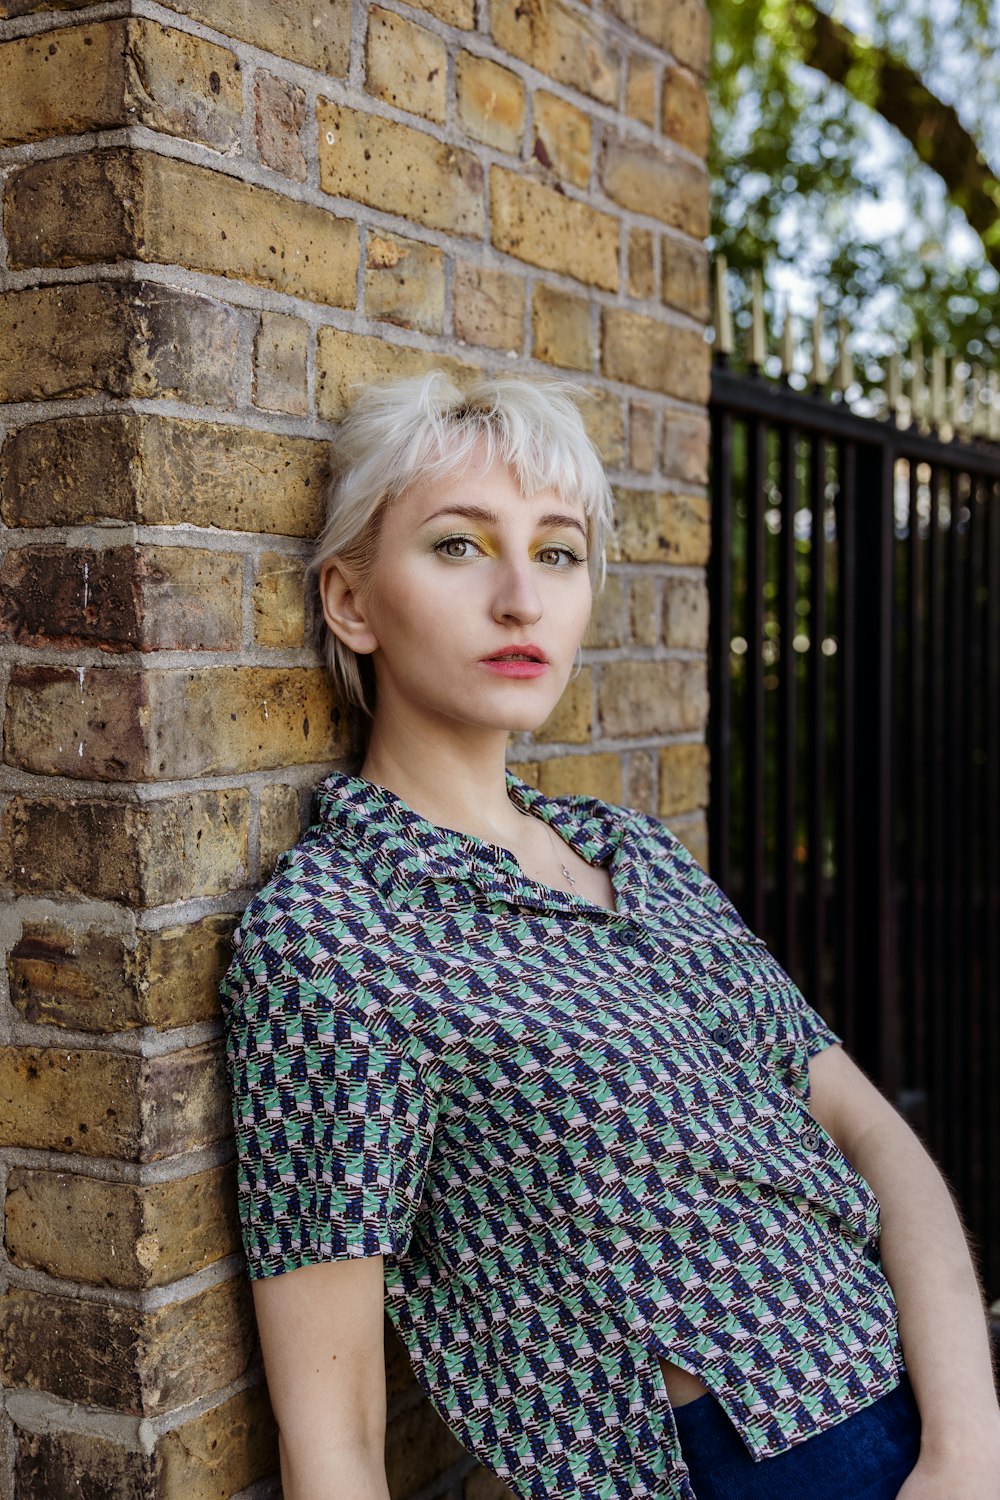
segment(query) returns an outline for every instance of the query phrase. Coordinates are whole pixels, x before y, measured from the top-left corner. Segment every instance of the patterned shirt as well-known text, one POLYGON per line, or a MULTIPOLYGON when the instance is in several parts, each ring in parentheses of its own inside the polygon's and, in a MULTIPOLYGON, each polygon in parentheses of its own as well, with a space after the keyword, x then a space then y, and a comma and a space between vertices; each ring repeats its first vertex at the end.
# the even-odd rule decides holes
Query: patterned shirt
POLYGON ((681 841, 653 816, 583 795, 547 796, 507 770, 507 795, 595 866, 609 866, 616 910, 529 879, 506 848, 432 824, 386 788, 336 771, 319 788, 316 821, 247 909, 222 991, 234 1101, 242 1236, 253 1278, 346 1257, 383 1255, 386 1308, 432 1404, 466 1448, 525 1500, 694 1500, 657 1355, 699 1376, 727 1413, 755 1461, 784 1451, 894 1390, 903 1368, 895 1302, 879 1257, 879 1201, 809 1110, 808 1057, 841 1038, 824 1022, 681 841))

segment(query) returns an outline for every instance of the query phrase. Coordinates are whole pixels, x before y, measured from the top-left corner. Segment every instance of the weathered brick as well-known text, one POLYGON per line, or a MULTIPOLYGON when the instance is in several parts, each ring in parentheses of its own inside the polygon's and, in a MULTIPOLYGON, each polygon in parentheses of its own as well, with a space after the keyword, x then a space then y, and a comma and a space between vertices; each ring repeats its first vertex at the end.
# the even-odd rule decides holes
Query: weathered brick
POLYGON ((107 668, 63 668, 17 664, 12 670, 7 699, 6 740, 9 763, 38 774, 74 776, 89 780, 151 780, 224 774, 325 761, 335 755, 342 714, 335 708, 330 676, 321 668, 212 667, 203 669, 134 670, 107 668))
POLYGON ((254 371, 253 400, 255 405, 266 410, 302 415, 308 414, 309 406, 307 361, 308 325, 302 320, 289 315, 263 311, 254 347, 254 371))
POLYGON ((706 403, 709 395, 711 351, 701 332, 677 326, 617 307, 604 307, 601 311, 602 339, 602 371, 609 378, 696 402, 706 403))
POLYGON ((597 448, 604 465, 608 468, 616 469, 622 466, 625 456, 625 427, 623 403, 605 388, 587 387, 590 398, 582 403, 581 411, 587 433, 597 448))
POLYGON ((670 647, 703 651, 708 650, 709 602, 707 586, 704 578, 671 577, 664 580, 662 630, 662 643, 670 647))
POLYGON ((709 231, 709 185, 707 175, 701 166, 658 145, 621 138, 609 131, 605 139, 601 162, 600 180, 605 191, 613 200, 629 210, 652 216, 699 239, 704 239, 709 231))
POLYGON ((704 565, 708 559, 710 544, 710 520, 709 503, 705 497, 646 490, 629 490, 615 486, 616 538, 621 560, 635 562, 657 561, 693 565, 704 565))
POLYGON ((184 401, 231 406, 236 400, 235 372, 239 330, 247 315, 208 297, 157 284, 109 282, 81 282, 0 293, 0 402, 76 397, 104 393, 118 397, 170 397, 184 401))
POLYGON ((366 40, 366 89, 368 93, 403 110, 440 122, 445 119, 447 78, 447 47, 440 36, 402 16, 377 5, 368 7, 368 26, 366 40))
POLYGON ((304 181, 308 175, 303 134, 306 117, 306 96, 303 88, 260 68, 254 76, 254 132, 258 155, 262 163, 296 181, 304 181))
POLYGON ((662 469, 669 477, 697 484, 708 484, 709 425, 706 416, 668 411, 665 416, 662 455, 662 469))
POLYGON ((21 645, 70 647, 97 645, 109 651, 171 649, 232 649, 240 644, 242 621, 241 593, 242 559, 235 555, 196 549, 145 546, 102 549, 36 546, 8 551, 0 567, 0 635, 21 645))
POLYGON ((9 952, 7 965, 12 1005, 27 1022, 85 1031, 112 1032, 147 1026, 163 1029, 219 1019, 218 984, 231 956, 232 916, 211 916, 193 924, 137 933, 134 939, 86 926, 78 928, 49 920, 23 921, 21 934, 9 952))
POLYGON ((498 150, 514 153, 519 152, 523 134, 526 98, 524 84, 517 74, 493 61, 461 50, 455 59, 456 108, 458 123, 466 133, 498 150))
POLYGON ((346 75, 349 63, 351 11, 350 0, 328 0, 308 6, 288 4, 286 0, 178 0, 168 0, 170 8, 197 20, 227 36, 241 40, 261 49, 337 77, 346 75))
POLYGON ((264 1385, 249 1388, 156 1438, 152 1453, 123 1446, 110 1438, 86 1432, 18 1432, 15 1465, 18 1494, 54 1500, 172 1500, 224 1500, 277 1470, 276 1429, 264 1385))
POLYGON ((595 597, 592 613, 583 641, 584 649, 616 647, 623 643, 622 620, 623 594, 623 580, 620 574, 608 572, 601 593, 595 597))
POLYGON ((65 1399, 133 1415, 153 1415, 204 1397, 232 1382, 245 1372, 253 1352, 253 1326, 249 1290, 245 1279, 239 1276, 189 1298, 148 1312, 14 1288, 0 1302, 0 1325, 4 1332, 2 1366, 5 1386, 46 1391, 65 1399))
POLYGON ((90 798, 12 797, 0 816, 0 877, 17 892, 80 895, 148 908, 201 895, 215 895, 239 888, 246 882, 250 798, 242 788, 198 792, 140 804, 90 798))
POLYGON ((304 565, 301 559, 281 553, 264 553, 259 556, 253 594, 254 636, 259 645, 278 648, 294 648, 303 644, 305 629, 305 590, 304 565))
POLYGON ((475 154, 438 140, 419 129, 319 99, 318 103, 320 184, 324 192, 340 195, 420 222, 428 226, 462 235, 481 236, 484 226, 483 169, 475 154))
POLYGON ((237 426, 148 415, 119 413, 54 419, 29 425, 10 434, 0 454, 0 509, 6 524, 36 526, 84 524, 104 518, 150 524, 215 526, 219 529, 314 537, 323 517, 323 492, 328 477, 329 451, 326 442, 237 426))
POLYGON ((592 308, 590 302, 539 281, 535 286, 532 306, 533 356, 555 366, 591 371, 594 363, 594 341, 592 308))
POLYGON ((393 345, 380 338, 347 332, 330 327, 321 327, 318 332, 317 365, 317 413, 324 420, 339 421, 355 394, 353 387, 358 383, 367 383, 424 373, 432 369, 442 369, 460 385, 466 384, 482 372, 451 356, 430 350, 423 350, 393 345))
POLYGON ((606 7, 614 15, 680 62, 692 67, 702 78, 707 77, 710 59, 710 24, 708 8, 704 0, 651 0, 606 0, 606 7))
POLYGON ((35 162, 10 176, 5 197, 5 215, 12 267, 67 265, 123 259, 180 265, 254 283, 340 307, 353 307, 359 253, 357 225, 314 206, 212 169, 146 151, 114 148, 35 162))
POLYGON ((544 726, 534 733, 539 743, 550 743, 589 744, 593 737, 593 722, 592 707, 593 689, 592 670, 584 666, 578 677, 569 681, 560 700, 544 726))
POLYGON ((627 265, 627 291, 630 296, 644 300, 652 297, 655 293, 653 233, 641 228, 630 229, 628 236, 627 265))
POLYGON ((558 81, 587 94, 606 105, 617 106, 621 71, 620 51, 606 28, 566 7, 557 0, 491 0, 490 23, 493 37, 499 47, 558 81))
POLYGON ((629 406, 629 462, 632 469, 641 473, 651 473, 655 466, 657 448, 656 439, 656 410, 646 402, 632 401, 629 406))
POLYGON ((524 341, 525 282, 521 277, 510 273, 491 270, 464 262, 456 262, 452 286, 454 332, 457 338, 475 344, 502 350, 520 352, 524 341))
POLYGON ((9 1046, 0 1048, 0 1145, 55 1150, 134 1161, 154 1161, 223 1139, 231 1133, 232 1123, 221 1043, 215 1042, 150 1059, 98 1050, 9 1046))
POLYGON ((592 130, 590 118, 582 111, 555 95, 541 89, 536 95, 534 103, 535 157, 546 167, 552 168, 559 177, 580 187, 586 187, 590 182, 591 162, 592 130))
POLYGON ((145 19, 138 17, 53 29, 37 36, 12 39, 0 45, 0 145, 138 124, 225 150, 238 141, 243 104, 240 64, 229 49, 145 19))
POLYGON ((701 742, 675 744, 661 747, 659 751, 659 796, 657 815, 663 817, 707 806, 709 797, 710 759, 707 745, 701 742))
POLYGON ((701 83, 685 68, 668 66, 664 74, 661 121, 663 134, 702 158, 707 157, 710 141, 710 122, 707 96, 701 83))
POLYGON ((8 1182, 5 1231, 8 1254, 16 1265, 85 1284, 135 1289, 164 1286, 240 1250, 233 1169, 229 1164, 159 1184, 120 1183, 76 1173, 14 1168, 8 1182), (73 1224, 73 1235, 66 1235, 66 1224, 73 1224))
POLYGON ((558 756, 547 759, 541 764, 539 783, 542 790, 548 795, 578 795, 595 797, 617 804, 621 804, 622 778, 622 758, 617 752, 599 752, 591 754, 575 754, 571 756, 558 756))
POLYGON ((411 4, 422 9, 448 24, 467 30, 473 29, 475 25, 475 0, 410 0, 411 4))
POLYGON ((703 662, 671 659, 609 662, 602 666, 597 686, 598 721, 601 733, 616 738, 631 738, 703 729, 707 708, 706 670, 703 662))
POLYGON ((611 291, 619 289, 619 226, 616 218, 586 203, 565 197, 561 192, 523 175, 494 164, 491 170, 491 238, 495 248, 536 266, 569 275, 583 282, 611 291))
POLYGON ((261 794, 260 809, 260 866, 259 875, 261 879, 266 878, 271 872, 279 857, 297 841, 301 832, 300 795, 297 787, 284 784, 273 784, 264 788, 261 794))
POLYGON ((629 58, 627 75, 625 108, 629 116, 652 128, 656 123, 656 93, 660 68, 656 60, 644 54, 634 54, 629 58))
POLYGON ((445 256, 437 247, 404 237, 368 230, 364 281, 365 289, 365 309, 370 317, 428 332, 443 332, 444 321, 445 281, 445 256))
POLYGON ((656 605, 658 580, 653 576, 645 574, 631 579, 629 583, 628 611, 629 617, 629 637, 631 645, 656 646, 660 631, 656 605))
POLYGON ((661 238, 662 280, 661 296, 664 303, 689 313, 700 321, 707 322, 710 310, 709 269, 708 255, 703 246, 681 242, 665 235, 661 238))

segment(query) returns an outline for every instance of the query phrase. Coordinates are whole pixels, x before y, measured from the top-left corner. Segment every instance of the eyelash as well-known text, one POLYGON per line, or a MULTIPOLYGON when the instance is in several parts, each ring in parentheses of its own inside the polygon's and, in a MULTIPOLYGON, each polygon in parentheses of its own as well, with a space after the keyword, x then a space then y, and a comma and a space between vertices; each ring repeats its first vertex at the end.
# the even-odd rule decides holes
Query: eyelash
MULTIPOLYGON (((569 547, 554 544, 540 550, 544 552, 554 551, 564 554, 569 560, 568 566, 574 566, 581 565, 586 562, 586 558, 577 554, 569 547)), ((434 548, 436 553, 453 542, 465 542, 477 547, 473 539, 465 536, 456 535, 443 538, 434 548)), ((453 558, 453 560, 460 561, 465 559, 459 558, 453 558)))

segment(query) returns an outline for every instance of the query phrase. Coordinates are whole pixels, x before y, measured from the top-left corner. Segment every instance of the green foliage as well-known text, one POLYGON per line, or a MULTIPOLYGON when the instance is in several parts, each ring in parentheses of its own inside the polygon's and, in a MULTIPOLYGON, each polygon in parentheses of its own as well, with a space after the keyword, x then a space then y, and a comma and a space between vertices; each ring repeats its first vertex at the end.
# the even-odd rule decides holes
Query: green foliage
MULTIPOLYGON (((954 100, 962 124, 987 160, 1000 158, 1000 0, 866 0, 870 32, 858 37, 845 87, 803 64, 799 39, 813 9, 803 0, 712 0, 713 66, 709 87, 714 132, 709 163, 713 186, 711 250, 723 252, 737 272, 760 266, 772 288, 776 268, 787 265, 812 282, 829 326, 837 313, 847 316, 859 353, 859 377, 866 386, 864 354, 876 360, 890 347, 917 338, 973 360, 1000 363, 999 277, 988 259, 983 239, 1000 238, 1000 218, 977 239, 957 206, 946 199, 941 179, 925 163, 931 144, 926 138, 908 139, 873 114, 872 46, 887 48, 941 100, 954 100), (885 202, 889 191, 907 202, 903 224, 895 231, 865 232, 864 208, 885 202)), ((738 276, 732 285, 738 327, 747 323, 748 277, 738 276)), ((765 292, 772 329, 780 319, 774 296, 765 292)), ((848 24, 841 5, 834 18, 848 24)))

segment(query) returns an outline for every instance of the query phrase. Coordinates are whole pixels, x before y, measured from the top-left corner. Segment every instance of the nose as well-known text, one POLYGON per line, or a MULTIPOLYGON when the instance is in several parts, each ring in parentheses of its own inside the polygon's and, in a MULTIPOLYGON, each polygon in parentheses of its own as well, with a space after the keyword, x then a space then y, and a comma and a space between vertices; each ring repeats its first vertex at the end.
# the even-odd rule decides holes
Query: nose
POLYGON ((513 618, 526 621, 538 620, 542 612, 542 605, 532 561, 526 556, 498 560, 493 606, 493 614, 495 619, 506 619, 513 618))

